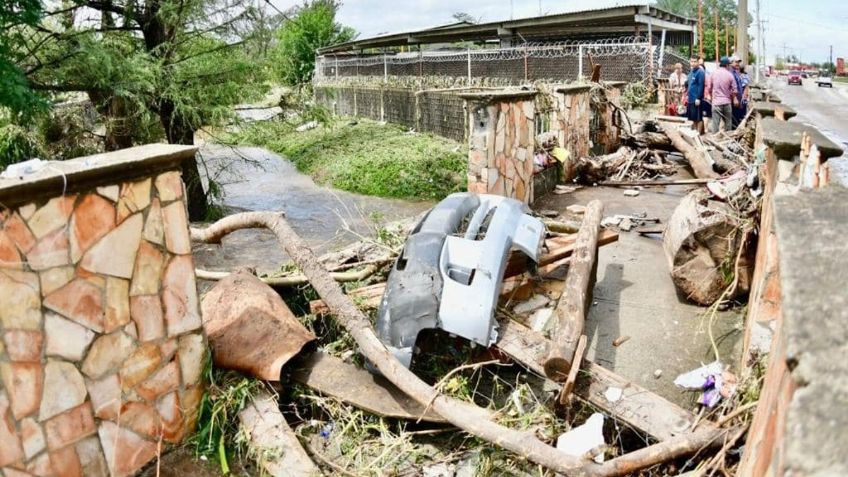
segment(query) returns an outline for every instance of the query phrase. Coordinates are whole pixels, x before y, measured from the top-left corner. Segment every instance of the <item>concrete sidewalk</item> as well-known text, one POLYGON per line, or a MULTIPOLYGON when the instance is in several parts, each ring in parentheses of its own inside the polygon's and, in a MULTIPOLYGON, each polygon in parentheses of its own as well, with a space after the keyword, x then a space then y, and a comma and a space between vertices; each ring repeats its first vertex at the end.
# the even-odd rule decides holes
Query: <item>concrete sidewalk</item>
MULTIPOLYGON (((677 375, 713 361, 715 357, 709 335, 710 321, 705 315, 707 309, 690 303, 678 294, 671 280, 660 234, 645 238, 634 232, 621 232, 619 242, 600 248, 597 281, 594 291, 594 303, 585 326, 590 345, 587 358, 690 410, 699 394, 682 391, 672 383, 677 375), (617 347, 612 345, 613 340, 628 335, 629 340, 617 347), (663 371, 659 379, 654 376, 655 370, 663 371)), ((692 187, 674 186, 662 188, 646 188, 636 197, 624 197, 624 189, 607 187, 587 187, 570 194, 558 195, 550 194, 533 205, 537 209, 551 209, 564 213, 567 206, 574 204, 584 205, 595 198, 605 203, 605 215, 645 213, 650 217, 659 217, 664 225, 679 201, 692 187)), ((735 373, 741 352, 743 318, 742 309, 717 314, 712 325, 712 331, 722 362, 729 365, 735 373)))

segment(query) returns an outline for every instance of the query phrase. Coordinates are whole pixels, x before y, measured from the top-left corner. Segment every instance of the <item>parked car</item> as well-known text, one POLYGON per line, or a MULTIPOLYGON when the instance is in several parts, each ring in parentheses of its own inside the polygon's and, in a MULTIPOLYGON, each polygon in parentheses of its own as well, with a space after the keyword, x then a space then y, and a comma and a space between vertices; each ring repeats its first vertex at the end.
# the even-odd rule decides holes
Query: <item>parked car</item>
POLYGON ((802 80, 800 71, 794 71, 794 70, 789 72, 788 78, 787 83, 788 81, 788 85, 794 85, 792 84, 802 85, 802 80))
POLYGON ((821 76, 815 80, 815 82, 819 88, 820 87, 826 86, 832 88, 833 84, 832 77, 826 76, 821 76))

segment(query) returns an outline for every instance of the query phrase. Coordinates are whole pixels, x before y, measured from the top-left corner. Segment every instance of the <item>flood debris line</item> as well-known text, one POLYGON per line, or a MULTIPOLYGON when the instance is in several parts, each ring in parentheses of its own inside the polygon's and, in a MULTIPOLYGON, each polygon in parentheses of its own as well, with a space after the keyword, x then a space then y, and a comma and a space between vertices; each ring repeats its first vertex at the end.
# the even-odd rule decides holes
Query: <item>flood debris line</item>
POLYGON ((263 475, 268 475, 272 477, 284 477, 297 476, 310 477, 323 475, 310 458, 280 411, 276 397, 265 390, 255 395, 252 400, 238 415, 242 428, 249 438, 251 447, 250 451, 256 458, 263 471, 263 475))
POLYGON ((713 169, 713 160, 706 149, 700 142, 699 136, 691 134, 692 129, 682 128, 676 124, 662 123, 664 133, 667 135, 674 147, 682 153, 690 165, 697 178, 706 179, 713 179, 719 176, 713 169))
POLYGON ((632 181, 641 180, 658 176, 666 176, 674 174, 677 170, 677 165, 667 160, 665 152, 661 153, 647 149, 635 150, 623 145, 616 152, 601 156, 582 158, 577 162, 575 169, 577 181, 586 184, 596 184, 608 180, 620 181, 625 180, 632 181))
MULTIPOLYGON (((712 428, 670 437, 666 441, 613 459, 599 465, 585 456, 578 457, 570 456, 552 446, 553 438, 541 438, 537 430, 516 430, 494 422, 489 412, 474 405, 447 396, 425 383, 402 364, 378 339, 367 318, 326 271, 281 215, 269 212, 249 212, 227 217, 203 230, 192 229, 192 239, 213 244, 226 234, 242 228, 268 228, 276 235, 280 243, 310 282, 336 319, 347 331, 357 344, 362 355, 389 381, 418 403, 462 430, 510 451, 532 462, 569 476, 614 476, 627 475, 637 471, 720 443, 725 431, 712 428)), ((509 330, 513 327, 502 322, 498 345, 502 344, 501 340, 516 337, 509 330)), ((616 403, 616 408, 621 407, 630 395, 625 385, 619 385, 623 391, 622 400, 616 403)), ((546 350, 547 340, 543 338, 531 349, 546 350)), ((530 367, 541 371, 538 355, 545 356, 544 351, 535 354, 536 364, 530 367)), ((587 364, 587 371, 605 373, 603 369, 587 364)), ((521 346, 518 354, 527 352, 527 347, 521 346)))
POLYGON ((575 354, 585 326, 586 315, 591 303, 593 290, 596 278, 598 242, 601 220, 603 216, 603 202, 593 201, 588 204, 575 245, 566 279, 564 292, 561 296, 555 310, 556 320, 553 342, 544 366, 546 376, 556 381, 565 382, 573 365, 578 367, 583 357, 575 354))
POLYGON ((300 323, 275 291, 247 271, 242 270, 230 275, 215 285, 203 298, 201 302, 204 329, 208 337, 215 366, 224 369, 236 370, 263 380, 279 381, 281 367, 317 337, 300 323))

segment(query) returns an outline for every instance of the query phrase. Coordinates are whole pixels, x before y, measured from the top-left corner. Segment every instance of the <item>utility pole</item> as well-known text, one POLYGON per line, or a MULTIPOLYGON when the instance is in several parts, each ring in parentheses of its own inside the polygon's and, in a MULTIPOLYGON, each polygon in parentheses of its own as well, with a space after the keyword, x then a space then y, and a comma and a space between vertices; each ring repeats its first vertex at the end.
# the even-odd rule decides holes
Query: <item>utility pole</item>
POLYGON ((834 66, 833 61, 833 45, 830 45, 829 64, 828 70, 832 77, 833 74, 833 70, 834 66))
MULTIPOLYGON (((755 83, 759 83, 760 79, 760 71, 762 63, 765 59, 763 49, 759 46, 765 44, 762 37, 763 31, 760 15, 760 0, 756 0, 755 9, 757 28, 757 46, 754 79, 755 83)), ((737 46, 737 52, 738 50, 738 44, 737 46)))
POLYGON ((718 4, 716 1, 715 5, 714 18, 714 29, 715 57, 716 65, 719 66, 720 57, 719 59, 720 52, 719 48, 720 42, 719 32, 718 13, 718 4))
POLYGON ((725 56, 730 56, 730 50, 729 31, 729 24, 725 24, 725 56))
POLYGON ((698 0, 698 36, 699 54, 701 59, 705 58, 704 57, 704 36, 703 23, 702 0, 698 0))
POLYGON ((748 65, 748 59, 749 44, 748 35, 748 4, 747 0, 739 0, 738 4, 737 23, 737 37, 738 49, 736 53, 743 65, 748 65))

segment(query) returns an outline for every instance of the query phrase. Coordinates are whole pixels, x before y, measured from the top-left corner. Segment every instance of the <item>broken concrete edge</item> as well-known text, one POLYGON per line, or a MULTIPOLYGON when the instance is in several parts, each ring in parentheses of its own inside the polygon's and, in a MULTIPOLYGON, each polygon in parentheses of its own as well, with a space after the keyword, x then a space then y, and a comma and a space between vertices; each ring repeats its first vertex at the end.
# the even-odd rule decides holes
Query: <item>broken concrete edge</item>
POLYGON ((751 109, 759 114, 763 117, 774 117, 778 108, 783 109, 784 118, 788 120, 793 117, 797 116, 797 112, 792 108, 786 105, 780 103, 763 101, 755 101, 751 103, 751 109))
POLYGON ((782 309, 786 359, 796 389, 791 396, 785 423, 785 436, 783 440, 785 471, 799 475, 847 475, 848 469, 844 456, 848 454, 848 407, 848 362, 844 358, 848 353, 848 297, 843 282, 838 279, 848 267, 848 209, 844 206, 848 198, 848 190, 838 185, 775 198, 775 231, 777 235, 781 275, 782 309))
POLYGON ((810 137, 813 144, 817 146, 823 160, 833 157, 841 156, 844 152, 843 148, 829 139, 816 128, 795 122, 781 121, 771 117, 766 117, 760 123, 761 132, 764 143, 771 148, 777 157, 784 160, 791 160, 800 154, 802 137, 805 131, 810 137))
POLYGON ((39 197, 51 197, 84 190, 89 190, 95 187, 150 176, 158 172, 175 168, 186 159, 193 158, 198 148, 194 146, 188 146, 164 144, 150 144, 116 151, 62 161, 49 161, 46 167, 37 172, 22 177, 10 179, 0 179, 0 203, 10 208, 39 197))

